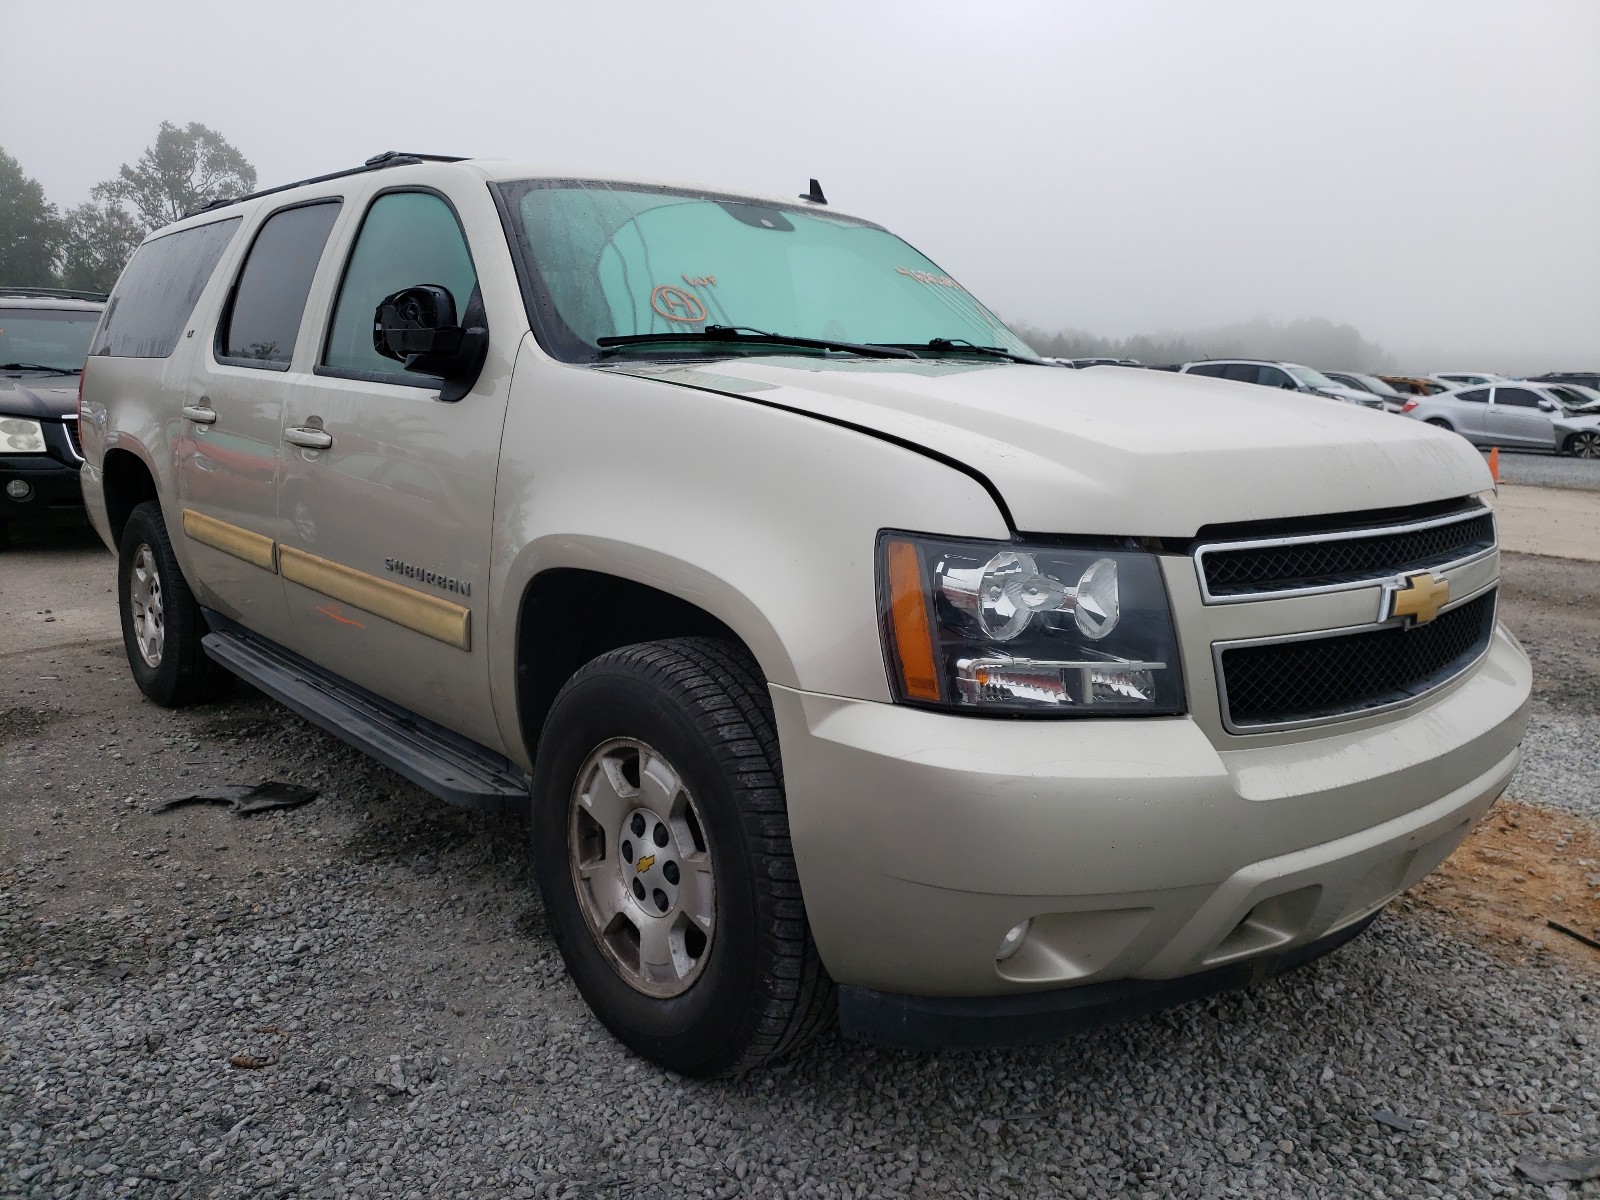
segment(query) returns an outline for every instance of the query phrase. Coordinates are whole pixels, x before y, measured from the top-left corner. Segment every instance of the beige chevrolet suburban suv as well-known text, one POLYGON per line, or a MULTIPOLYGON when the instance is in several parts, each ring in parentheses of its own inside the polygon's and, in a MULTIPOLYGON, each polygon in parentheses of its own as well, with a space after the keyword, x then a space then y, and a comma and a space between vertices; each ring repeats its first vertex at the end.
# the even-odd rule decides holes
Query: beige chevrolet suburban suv
POLYGON ((613 1033, 648 1058, 690 1075, 743 1070, 790 1050, 835 1010, 846 1035, 902 1046, 984 1046, 1035 1040, 1268 976, 1339 946, 1445 857, 1500 794, 1518 764, 1530 687, 1528 659, 1496 621, 1498 558, 1487 471, 1468 443, 1420 424, 1231 382, 1116 367, 1074 372, 1042 362, 955 279, 884 228, 829 207, 818 188, 792 200, 552 172, 527 165, 388 154, 358 169, 214 206, 147 238, 122 274, 91 348, 81 394, 84 492, 96 528, 115 551, 128 661, 144 694, 166 706, 202 701, 225 668, 451 803, 524 810, 549 923, 579 990, 613 1033))

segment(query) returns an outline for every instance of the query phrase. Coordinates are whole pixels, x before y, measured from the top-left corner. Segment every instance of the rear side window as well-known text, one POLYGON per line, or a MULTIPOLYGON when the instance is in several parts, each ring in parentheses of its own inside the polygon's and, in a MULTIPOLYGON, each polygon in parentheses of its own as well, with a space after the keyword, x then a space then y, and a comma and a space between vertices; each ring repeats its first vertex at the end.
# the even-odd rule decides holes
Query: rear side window
POLYGON ((1489 395, 1489 389, 1485 388, 1464 390, 1454 394, 1453 399, 1476 403, 1486 403, 1489 395))
POLYGON ((214 268, 242 222, 237 217, 161 236, 140 246, 121 274, 107 304, 104 320, 89 355, 140 358, 165 358, 172 353, 214 268))
POLYGON ((313 278, 341 204, 336 200, 288 208, 272 215, 262 226, 249 252, 220 325, 216 351, 220 361, 280 370, 288 369, 313 278))
POLYGON ((1260 374, 1260 367, 1255 364, 1227 364, 1222 369, 1222 375, 1227 379, 1255 384, 1259 382, 1260 374))
POLYGON ((458 321, 463 319, 478 282, 464 235, 452 208, 436 194, 417 192, 397 192, 380 195, 369 208, 347 264, 333 316, 323 361, 324 369, 366 377, 375 376, 417 386, 431 386, 426 378, 404 372, 396 361, 379 354, 373 346, 374 317, 380 301, 394 293, 418 285, 438 285, 447 288, 454 298, 458 321))

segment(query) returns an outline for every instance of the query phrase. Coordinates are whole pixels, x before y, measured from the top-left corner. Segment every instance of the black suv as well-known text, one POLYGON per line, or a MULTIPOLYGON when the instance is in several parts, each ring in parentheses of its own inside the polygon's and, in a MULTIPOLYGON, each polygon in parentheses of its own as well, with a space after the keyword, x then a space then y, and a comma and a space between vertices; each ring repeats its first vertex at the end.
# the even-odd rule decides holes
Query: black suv
POLYGON ((62 517, 82 519, 83 501, 78 472, 82 462, 77 427, 77 381, 106 296, 83 292, 0 287, 0 547, 5 546, 11 521, 43 521, 62 517))

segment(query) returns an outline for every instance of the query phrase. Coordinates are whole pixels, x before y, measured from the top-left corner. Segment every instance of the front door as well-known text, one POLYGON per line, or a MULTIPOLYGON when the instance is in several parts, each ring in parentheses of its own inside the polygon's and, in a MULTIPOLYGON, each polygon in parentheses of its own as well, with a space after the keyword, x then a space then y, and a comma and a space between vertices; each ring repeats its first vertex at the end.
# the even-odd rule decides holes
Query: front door
POLYGON ((510 372, 485 369, 471 393, 453 403, 440 399, 441 380, 409 372, 373 347, 374 316, 381 300, 401 290, 429 283, 449 289, 461 317, 483 318, 473 256, 452 203, 433 191, 399 190, 379 194, 368 207, 346 262, 315 373, 289 395, 283 417, 286 447, 279 501, 278 550, 292 632, 285 644, 322 666, 438 723, 493 746, 499 740, 489 700, 486 610, 495 480, 510 372))
POLYGON ((283 398, 312 281, 342 205, 335 199, 288 207, 271 215, 259 228, 222 308, 216 330, 196 354, 184 400, 182 428, 174 443, 182 522, 203 602, 269 638, 283 641, 289 626, 275 553, 283 398))
POLYGON ((1541 396, 1528 388, 1500 385, 1495 387, 1489 411, 1489 431, 1491 440, 1500 445, 1547 449, 1554 448, 1554 427, 1550 416, 1539 407, 1541 396))

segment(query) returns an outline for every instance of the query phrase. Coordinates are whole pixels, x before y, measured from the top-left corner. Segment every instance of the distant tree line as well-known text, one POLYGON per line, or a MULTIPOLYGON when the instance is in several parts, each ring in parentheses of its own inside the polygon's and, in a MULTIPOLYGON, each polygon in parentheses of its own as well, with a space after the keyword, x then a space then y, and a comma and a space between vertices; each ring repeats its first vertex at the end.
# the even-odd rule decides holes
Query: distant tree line
POLYGON ((182 127, 163 121, 156 139, 133 164, 123 164, 115 176, 94 186, 88 201, 63 211, 47 201, 42 185, 26 175, 20 163, 0 147, 0 286, 55 287, 108 292, 133 251, 149 232, 215 200, 253 191, 257 177, 254 167, 218 133, 196 122, 182 127))
POLYGON ((1354 327, 1315 316, 1281 323, 1261 318, 1200 330, 1138 335, 1123 339, 1105 338, 1078 329, 1051 332, 1015 322, 1012 327, 1041 354, 1052 357, 1073 358, 1102 357, 1134 359, 1151 367, 1207 358, 1244 357, 1291 361, 1326 370, 1386 371, 1394 369, 1395 360, 1385 349, 1363 337, 1354 327))

